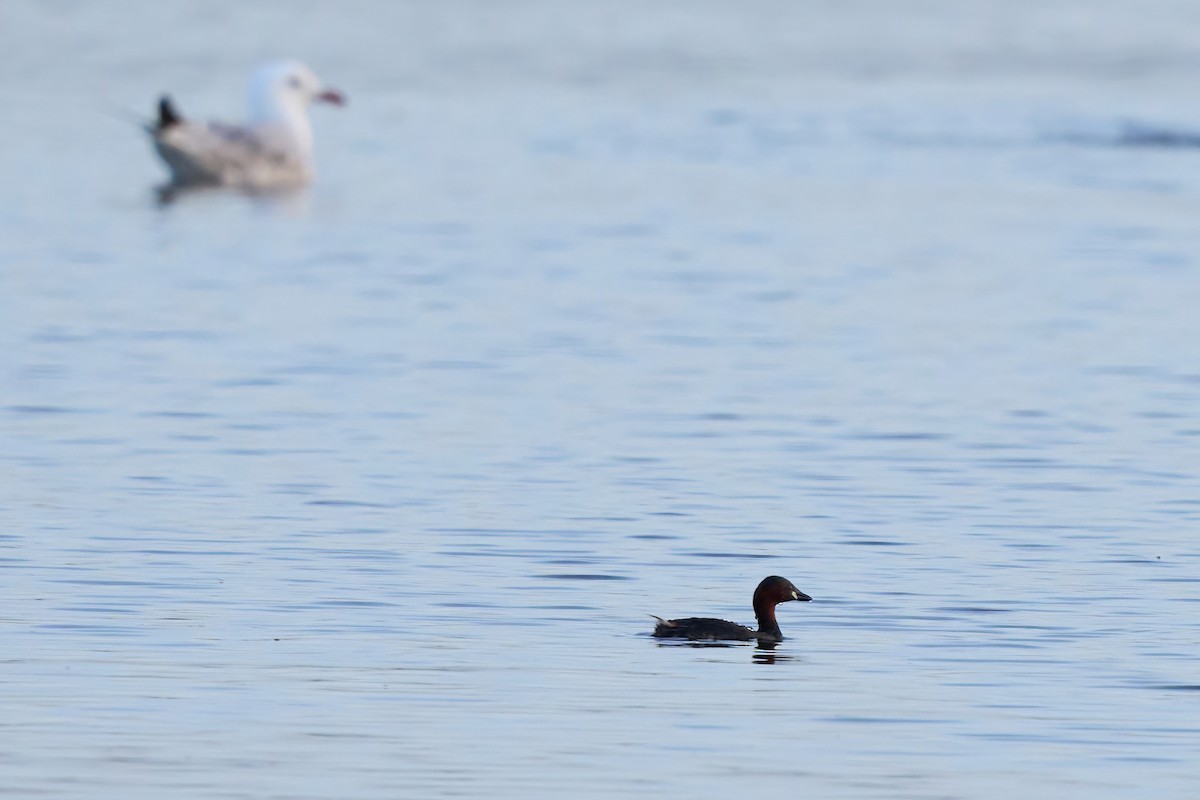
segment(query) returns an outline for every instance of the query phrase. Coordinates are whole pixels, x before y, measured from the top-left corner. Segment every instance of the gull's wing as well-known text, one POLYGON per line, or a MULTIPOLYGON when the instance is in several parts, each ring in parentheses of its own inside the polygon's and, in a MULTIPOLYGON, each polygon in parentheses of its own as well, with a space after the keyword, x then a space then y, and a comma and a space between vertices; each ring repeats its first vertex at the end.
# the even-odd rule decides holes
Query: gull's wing
POLYGON ((305 159, 271 141, 261 133, 251 128, 214 123, 201 123, 184 120, 175 110, 167 97, 160 100, 157 124, 147 127, 156 149, 172 173, 172 182, 179 186, 219 185, 266 189, 303 185, 311 178, 311 170, 305 159))

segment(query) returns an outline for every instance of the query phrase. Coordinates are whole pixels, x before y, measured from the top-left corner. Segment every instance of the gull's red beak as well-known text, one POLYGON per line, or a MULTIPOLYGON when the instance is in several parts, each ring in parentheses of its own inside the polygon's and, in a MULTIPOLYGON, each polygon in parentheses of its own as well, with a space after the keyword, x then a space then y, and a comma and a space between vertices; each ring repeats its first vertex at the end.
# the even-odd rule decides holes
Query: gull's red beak
POLYGON ((342 93, 334 89, 326 89, 315 96, 316 101, 329 103, 340 107, 346 105, 346 98, 342 93))

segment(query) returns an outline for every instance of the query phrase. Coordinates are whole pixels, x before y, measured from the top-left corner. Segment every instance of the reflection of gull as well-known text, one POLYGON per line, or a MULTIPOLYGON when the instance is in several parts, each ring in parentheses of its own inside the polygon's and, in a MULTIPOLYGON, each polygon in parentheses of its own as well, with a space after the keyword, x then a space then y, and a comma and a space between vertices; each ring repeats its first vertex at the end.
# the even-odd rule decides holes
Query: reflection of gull
POLYGON ((340 92, 324 87, 309 67, 297 62, 282 62, 263 66, 254 73, 248 87, 248 119, 244 126, 194 122, 182 119, 168 96, 160 98, 157 121, 147 126, 157 151, 172 173, 166 191, 203 186, 228 186, 251 190, 291 189, 309 183, 313 176, 312 154, 313 138, 307 108, 313 102, 345 103, 340 92))

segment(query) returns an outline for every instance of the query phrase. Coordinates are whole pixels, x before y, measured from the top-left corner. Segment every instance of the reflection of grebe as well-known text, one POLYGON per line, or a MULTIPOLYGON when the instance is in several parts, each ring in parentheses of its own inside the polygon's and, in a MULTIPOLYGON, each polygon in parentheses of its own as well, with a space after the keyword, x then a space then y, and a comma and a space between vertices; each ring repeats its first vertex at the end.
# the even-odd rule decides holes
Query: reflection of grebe
POLYGON ((779 603, 795 600, 808 601, 813 599, 799 590, 787 579, 777 576, 769 576, 760 583, 753 596, 753 606, 758 625, 757 631, 742 625, 714 618, 690 618, 670 620, 655 617, 658 621, 652 636, 660 638, 680 638, 692 640, 730 640, 770 642, 778 642, 783 638, 775 616, 775 606, 779 603))

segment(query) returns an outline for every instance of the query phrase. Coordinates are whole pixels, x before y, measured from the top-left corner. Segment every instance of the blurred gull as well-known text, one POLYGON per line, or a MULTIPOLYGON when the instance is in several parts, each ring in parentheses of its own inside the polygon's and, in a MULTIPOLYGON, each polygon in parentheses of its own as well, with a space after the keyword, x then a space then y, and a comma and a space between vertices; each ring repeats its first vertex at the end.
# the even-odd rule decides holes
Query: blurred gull
POLYGON ((146 126, 157 151, 171 171, 171 180, 163 192, 203 186, 227 186, 253 191, 266 191, 302 187, 313 179, 313 136, 307 108, 313 102, 325 102, 340 106, 345 102, 342 94, 323 85, 310 68, 300 62, 290 61, 263 65, 252 76, 247 90, 248 116, 246 125, 238 126, 214 122, 204 123, 185 120, 177 111, 169 96, 160 98, 157 121, 146 126))

